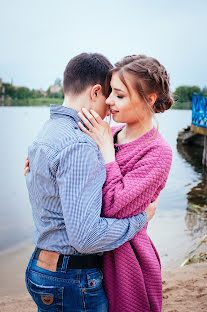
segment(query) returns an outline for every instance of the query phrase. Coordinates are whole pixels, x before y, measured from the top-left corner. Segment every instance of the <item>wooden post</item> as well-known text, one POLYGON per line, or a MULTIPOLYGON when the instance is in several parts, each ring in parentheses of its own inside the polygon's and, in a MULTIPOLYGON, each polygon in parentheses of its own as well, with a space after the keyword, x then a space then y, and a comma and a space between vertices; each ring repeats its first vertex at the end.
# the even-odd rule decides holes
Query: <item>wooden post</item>
POLYGON ((205 134, 204 137, 204 146, 203 155, 202 164, 207 167, 207 137, 205 134))

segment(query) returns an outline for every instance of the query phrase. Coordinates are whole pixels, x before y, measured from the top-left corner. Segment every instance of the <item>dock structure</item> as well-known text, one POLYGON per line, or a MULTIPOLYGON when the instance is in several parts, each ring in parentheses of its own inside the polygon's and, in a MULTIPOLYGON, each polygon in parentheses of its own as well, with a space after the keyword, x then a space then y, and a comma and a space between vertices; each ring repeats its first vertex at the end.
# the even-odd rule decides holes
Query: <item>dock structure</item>
POLYGON ((204 136, 204 145, 203 156, 202 161, 203 165, 207 167, 207 94, 197 93, 193 93, 192 98, 192 118, 191 131, 198 133, 204 136))

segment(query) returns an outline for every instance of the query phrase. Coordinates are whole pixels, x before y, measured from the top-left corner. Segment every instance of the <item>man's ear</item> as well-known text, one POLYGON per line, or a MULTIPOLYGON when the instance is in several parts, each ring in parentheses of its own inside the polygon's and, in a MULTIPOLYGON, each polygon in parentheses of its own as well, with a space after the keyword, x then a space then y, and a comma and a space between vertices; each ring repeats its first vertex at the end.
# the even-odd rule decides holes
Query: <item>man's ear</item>
POLYGON ((148 102, 151 107, 153 106, 157 99, 157 94, 156 93, 152 93, 147 96, 148 102))
POLYGON ((91 89, 90 94, 92 101, 96 101, 99 96, 102 95, 102 86, 99 84, 94 85, 91 89))

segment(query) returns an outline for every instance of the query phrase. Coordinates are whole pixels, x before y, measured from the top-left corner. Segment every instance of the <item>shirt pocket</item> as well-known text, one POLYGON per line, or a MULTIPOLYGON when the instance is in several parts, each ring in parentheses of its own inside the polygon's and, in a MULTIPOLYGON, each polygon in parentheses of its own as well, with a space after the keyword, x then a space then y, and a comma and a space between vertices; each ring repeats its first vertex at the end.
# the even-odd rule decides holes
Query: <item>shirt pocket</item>
POLYGON ((63 311, 63 301, 64 287, 50 286, 46 286, 40 285, 33 283, 28 277, 27 282, 27 286, 28 290, 34 301, 37 305, 40 310, 43 311, 58 312, 63 311))

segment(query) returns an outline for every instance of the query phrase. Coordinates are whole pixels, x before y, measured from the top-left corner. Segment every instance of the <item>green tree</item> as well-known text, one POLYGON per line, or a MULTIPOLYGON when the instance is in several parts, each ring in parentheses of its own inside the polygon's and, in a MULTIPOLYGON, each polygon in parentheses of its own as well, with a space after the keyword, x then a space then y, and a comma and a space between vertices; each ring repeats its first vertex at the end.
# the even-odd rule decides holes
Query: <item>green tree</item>
POLYGON ((17 99, 29 99, 27 98, 31 97, 31 92, 29 88, 25 87, 20 87, 16 89, 16 95, 17 99))
POLYGON ((8 97, 12 97, 10 98, 15 99, 17 95, 16 94, 16 88, 10 84, 8 83, 3 83, 3 85, 5 88, 5 96, 8 97))
POLYGON ((207 94, 207 86, 204 86, 202 90, 202 93, 207 94))
POLYGON ((201 92, 200 88, 197 86, 181 86, 177 87, 174 93, 174 95, 175 101, 182 102, 191 102, 192 100, 192 95, 194 92, 199 93, 201 92))
POLYGON ((30 96, 33 98, 39 98, 43 97, 43 94, 39 91, 41 90, 38 90, 32 89, 30 93, 30 96))

